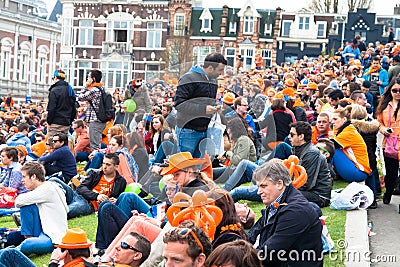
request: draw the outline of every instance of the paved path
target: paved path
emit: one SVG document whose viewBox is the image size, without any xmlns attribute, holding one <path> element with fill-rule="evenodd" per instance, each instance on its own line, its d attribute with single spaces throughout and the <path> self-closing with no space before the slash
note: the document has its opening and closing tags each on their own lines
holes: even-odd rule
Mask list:
<svg viewBox="0 0 400 267">
<path fill-rule="evenodd" d="M 400 266 L 400 216 L 399 212 L 400 196 L 393 196 L 390 205 L 384 205 L 382 201 L 378 201 L 378 208 L 374 210 L 368 210 L 368 220 L 373 221 L 373 227 L 372 232 L 377 235 L 370 236 L 370 248 L 372 252 L 371 259 L 371 267 L 381 267 Z M 382 262 L 373 262 L 377 257 L 381 257 Z M 396 259 L 389 259 L 390 257 Z M 388 260 L 393 262 L 388 262 Z"/>
</svg>

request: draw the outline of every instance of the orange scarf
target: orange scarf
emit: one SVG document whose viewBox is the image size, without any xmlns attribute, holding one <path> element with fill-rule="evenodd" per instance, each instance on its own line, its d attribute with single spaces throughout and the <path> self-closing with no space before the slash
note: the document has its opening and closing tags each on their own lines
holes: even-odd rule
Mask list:
<svg viewBox="0 0 400 267">
<path fill-rule="evenodd" d="M 365 73 L 365 76 L 370 75 L 370 74 L 378 71 L 382 68 L 381 67 L 379 64 L 377 67 L 372 67 L 374 66 L 370 67 L 369 71 Z"/>
<path fill-rule="evenodd" d="M 104 85 L 104 84 L 100 82 L 98 83 L 93 83 L 87 88 L 90 89 L 94 87 L 103 87 Z"/>
</svg>

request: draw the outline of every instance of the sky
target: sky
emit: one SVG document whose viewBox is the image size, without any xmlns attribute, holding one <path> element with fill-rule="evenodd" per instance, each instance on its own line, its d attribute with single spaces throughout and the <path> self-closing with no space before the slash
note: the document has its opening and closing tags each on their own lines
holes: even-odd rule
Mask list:
<svg viewBox="0 0 400 267">
<path fill-rule="evenodd" d="M 311 0 L 251 0 L 257 9 L 274 9 L 279 6 L 286 11 L 292 12 L 300 9 L 307 6 Z M 393 15 L 393 8 L 395 5 L 400 3 L 400 0 L 373 0 L 372 7 L 370 11 L 375 12 L 380 15 Z M 203 0 L 203 6 L 211 7 L 221 7 L 226 4 L 230 7 L 241 8 L 248 0 Z M 50 13 L 56 0 L 44 0 L 48 6 L 48 10 Z M 385 4 L 378 4 L 383 2 Z"/>
</svg>

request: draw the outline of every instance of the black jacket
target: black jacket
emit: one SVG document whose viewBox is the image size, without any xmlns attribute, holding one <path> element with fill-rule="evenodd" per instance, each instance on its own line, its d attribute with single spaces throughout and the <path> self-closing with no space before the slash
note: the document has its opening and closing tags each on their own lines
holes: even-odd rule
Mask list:
<svg viewBox="0 0 400 267">
<path fill-rule="evenodd" d="M 301 146 L 291 148 L 293 153 L 293 154 L 297 156 L 300 160 L 299 164 L 305 168 L 308 177 L 306 184 L 299 188 L 300 191 L 306 191 L 313 192 L 326 199 L 330 199 L 331 195 L 332 183 L 332 179 L 329 170 L 327 162 L 325 158 L 319 151 L 319 150 L 312 145 L 311 141 L 310 141 Z"/>
<path fill-rule="evenodd" d="M 76 100 L 75 96 L 70 96 L 70 90 L 73 90 L 72 88 L 70 89 L 68 83 L 62 80 L 61 80 L 50 86 L 49 90 L 47 112 L 48 110 L 48 114 L 47 119 L 48 124 L 54 124 L 67 126 L 71 125 L 71 124 L 76 117 L 76 111 L 75 100 Z"/>
<path fill-rule="evenodd" d="M 89 172 L 87 178 L 83 180 L 81 184 L 76 189 L 77 193 L 81 195 L 88 201 L 96 200 L 99 194 L 99 193 L 95 192 L 92 190 L 99 182 L 103 173 L 102 171 L 98 170 L 91 170 L 93 171 Z M 112 190 L 110 197 L 118 198 L 121 193 L 123 193 L 126 187 L 126 180 L 117 172 L 116 171 L 116 175 Z"/>
<path fill-rule="evenodd" d="M 248 233 L 249 242 L 255 244 L 258 234 L 259 236 L 259 244 L 257 249 L 263 251 L 260 256 L 265 256 L 265 260 L 263 260 L 263 265 L 269 267 L 294 266 L 298 267 L 302 266 L 306 267 L 323 266 L 322 242 L 321 238 L 322 226 L 316 211 L 302 194 L 290 184 L 284 192 L 277 211 L 267 222 L 268 215 L 270 207 L 261 211 L 262 216 L 250 230 Z M 312 255 L 311 251 L 315 252 L 317 260 L 313 261 L 308 259 L 306 255 Z M 299 261 L 295 261 L 288 255 L 295 256 L 300 255 Z M 279 260 L 278 255 L 282 258 L 286 258 L 287 262 Z M 303 253 L 305 257 L 304 261 L 300 260 Z M 280 250 L 285 252 L 285 254 L 281 254 Z"/>
<path fill-rule="evenodd" d="M 216 105 L 216 97 L 218 86 L 214 81 L 207 80 L 207 78 L 199 67 L 193 67 L 190 71 L 182 76 L 179 81 L 175 97 L 174 104 L 177 111 L 177 126 L 180 128 L 186 128 L 201 132 L 206 132 L 211 116 L 206 114 L 206 105 Z"/>
<path fill-rule="evenodd" d="M 363 139 L 367 146 L 367 148 L 369 163 L 371 170 L 373 170 L 377 167 L 376 154 L 375 154 L 377 146 L 377 135 L 376 135 L 379 129 L 379 122 L 375 120 L 370 121 L 360 120 L 351 120 L 351 122 L 361 135 Z"/>
</svg>

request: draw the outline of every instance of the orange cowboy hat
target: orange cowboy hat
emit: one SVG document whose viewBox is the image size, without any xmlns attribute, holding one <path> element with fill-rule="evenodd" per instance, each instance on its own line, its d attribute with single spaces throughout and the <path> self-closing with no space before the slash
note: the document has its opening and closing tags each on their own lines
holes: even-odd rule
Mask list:
<svg viewBox="0 0 400 267">
<path fill-rule="evenodd" d="M 77 249 L 88 248 L 93 244 L 87 238 L 87 236 L 83 229 L 77 228 L 72 228 L 67 230 L 65 235 L 62 239 L 61 243 L 57 245 L 56 246 L 60 248 L 69 249 Z"/>
<path fill-rule="evenodd" d="M 294 87 L 295 85 L 295 84 L 294 80 L 291 78 L 287 79 L 285 82 L 285 86 L 290 87 Z"/>
<path fill-rule="evenodd" d="M 290 97 L 294 97 L 295 95 L 295 90 L 293 88 L 289 87 L 286 88 L 282 90 L 282 94 Z"/>
<path fill-rule="evenodd" d="M 165 175 L 174 173 L 182 169 L 183 169 L 194 166 L 201 165 L 205 163 L 204 159 L 197 158 L 193 158 L 190 152 L 180 152 L 169 156 L 168 161 L 169 166 L 164 168 L 163 169 L 160 174 L 163 176 Z"/>
<path fill-rule="evenodd" d="M 306 88 L 306 89 L 317 90 L 318 89 L 318 85 L 316 83 L 312 82 L 310 82 L 310 84 L 309 82 Z"/>
<path fill-rule="evenodd" d="M 235 99 L 235 95 L 233 93 L 229 92 L 225 94 L 222 100 L 222 102 L 228 105 L 232 105 Z"/>
<path fill-rule="evenodd" d="M 331 70 L 326 70 L 323 74 L 326 76 L 330 76 L 331 77 L 335 76 L 333 71 Z"/>
</svg>

